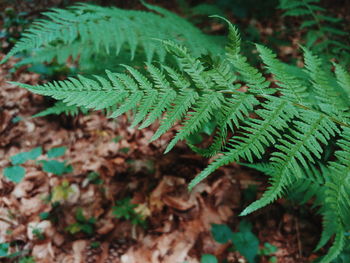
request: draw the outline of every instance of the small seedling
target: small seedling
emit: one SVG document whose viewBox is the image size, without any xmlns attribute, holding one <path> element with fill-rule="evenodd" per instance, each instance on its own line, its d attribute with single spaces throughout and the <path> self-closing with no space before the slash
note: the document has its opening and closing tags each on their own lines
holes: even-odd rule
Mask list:
<svg viewBox="0 0 350 263">
<path fill-rule="evenodd" d="M 45 238 L 45 236 L 42 229 L 40 228 L 33 228 L 32 232 L 35 237 L 40 240 L 44 240 Z"/>
<path fill-rule="evenodd" d="M 122 153 L 127 154 L 129 152 L 130 148 L 128 147 L 123 147 L 125 148 L 121 148 L 119 151 Z"/>
<path fill-rule="evenodd" d="M 29 256 L 30 257 L 24 257 L 20 259 L 18 263 L 36 263 L 36 262 L 33 257 Z"/>
<path fill-rule="evenodd" d="M 130 222 L 134 225 L 139 225 L 143 227 L 146 227 L 146 223 L 145 219 L 141 214 L 136 212 L 135 208 L 139 206 L 137 204 L 133 204 L 130 202 L 131 198 L 124 198 L 124 199 L 117 201 L 115 206 L 113 206 L 112 211 L 116 218 L 121 219 L 130 220 Z"/>
<path fill-rule="evenodd" d="M 94 224 L 96 223 L 96 219 L 93 217 L 89 218 L 89 219 L 84 216 L 82 208 L 78 208 L 76 211 L 76 222 L 66 227 L 65 230 L 71 234 L 75 234 L 79 232 L 82 232 L 89 235 L 93 234 L 94 228 Z"/>
<path fill-rule="evenodd" d="M 57 224 L 59 220 L 60 215 L 63 213 L 61 203 L 58 201 L 51 202 L 52 196 L 52 194 L 50 194 L 47 199 L 47 204 L 51 203 L 51 210 L 47 212 L 43 212 L 39 214 L 40 219 L 43 220 L 49 220 L 55 224 Z"/>
<path fill-rule="evenodd" d="M 18 183 L 24 178 L 25 174 L 25 168 L 19 165 L 22 164 L 30 160 L 34 160 L 39 157 L 42 153 L 42 149 L 40 146 L 29 151 L 19 153 L 10 157 L 10 160 L 12 164 L 12 166 L 6 167 L 3 174 L 7 179 L 13 182 Z"/>
<path fill-rule="evenodd" d="M 50 213 L 48 212 L 43 212 L 39 214 L 39 216 L 41 220 L 45 220 L 49 219 Z"/>
<path fill-rule="evenodd" d="M 265 256 L 269 257 L 269 263 L 276 263 L 277 261 L 277 257 L 275 256 L 270 256 L 277 252 L 278 248 L 275 246 L 267 242 L 265 244 L 264 242 L 264 247 L 259 250 L 259 255 L 261 256 Z"/>
<path fill-rule="evenodd" d="M 68 180 L 63 180 L 60 184 L 54 187 L 53 190 L 51 198 L 51 202 L 59 202 L 63 200 L 67 200 L 70 194 L 74 192 L 73 191 Z"/>
<path fill-rule="evenodd" d="M 9 180 L 15 183 L 19 183 L 24 177 L 26 172 L 25 168 L 20 166 L 30 160 L 35 160 L 42 155 L 42 147 L 37 147 L 29 151 L 19 153 L 10 157 L 10 159 L 12 166 L 6 167 L 4 170 L 3 175 Z M 45 172 L 52 173 L 56 175 L 60 175 L 74 171 L 71 165 L 66 165 L 66 162 L 62 162 L 55 160 L 41 160 L 36 163 L 43 165 L 42 168 Z M 53 158 L 63 156 L 66 150 L 66 147 L 57 147 L 49 150 L 47 153 L 48 158 Z"/>
<path fill-rule="evenodd" d="M 93 242 L 90 244 L 90 246 L 93 250 L 94 249 L 99 248 L 101 245 L 101 243 L 97 241 Z"/>
<path fill-rule="evenodd" d="M 250 222 L 244 220 L 239 223 L 239 232 L 232 232 L 228 226 L 224 224 L 213 224 L 211 230 L 214 240 L 219 243 L 224 244 L 231 241 L 233 245 L 233 248 L 246 258 L 249 263 L 253 263 L 257 262 L 257 256 L 270 256 L 270 262 L 272 263 L 276 262 L 277 258 L 270 255 L 278 251 L 276 247 L 268 243 L 265 243 L 264 247 L 259 250 L 259 240 L 256 235 L 252 231 L 252 226 Z"/>
<path fill-rule="evenodd" d="M 89 173 L 87 178 L 89 182 L 96 185 L 100 185 L 103 184 L 103 180 L 101 179 L 99 174 L 96 172 L 91 172 Z"/>
<path fill-rule="evenodd" d="M 117 143 L 122 139 L 122 136 L 117 136 L 111 140 L 114 142 Z"/>
</svg>

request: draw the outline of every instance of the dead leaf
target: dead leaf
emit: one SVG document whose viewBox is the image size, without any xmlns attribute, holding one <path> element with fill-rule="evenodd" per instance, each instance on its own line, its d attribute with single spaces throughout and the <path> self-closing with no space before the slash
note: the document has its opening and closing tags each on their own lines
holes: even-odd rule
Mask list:
<svg viewBox="0 0 350 263">
<path fill-rule="evenodd" d="M 36 262 L 54 262 L 54 260 L 55 254 L 52 245 L 53 244 L 49 241 L 46 242 L 42 244 L 40 244 L 34 245 L 33 249 L 32 250 L 32 255 L 36 260 Z"/>
</svg>

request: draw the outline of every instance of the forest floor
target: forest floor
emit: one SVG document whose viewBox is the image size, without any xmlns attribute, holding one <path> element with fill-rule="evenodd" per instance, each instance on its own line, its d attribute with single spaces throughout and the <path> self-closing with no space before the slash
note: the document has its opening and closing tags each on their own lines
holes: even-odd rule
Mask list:
<svg viewBox="0 0 350 263">
<path fill-rule="evenodd" d="M 187 189 L 187 183 L 207 165 L 207 160 L 196 155 L 184 144 L 179 144 L 174 151 L 166 155 L 162 153 L 175 130 L 170 131 L 155 142 L 148 143 L 156 127 L 141 130 L 128 128 L 128 115 L 115 120 L 106 118 L 101 112 L 73 117 L 59 116 L 36 118 L 30 116 L 48 107 L 45 99 L 7 82 L 14 81 L 35 85 L 39 80 L 39 75 L 22 70 L 10 73 L 15 60 L 11 60 L 0 68 L 0 104 L 2 108 L 0 115 L 0 170 L 10 165 L 10 156 L 41 146 L 44 153 L 54 147 L 68 147 L 65 155 L 57 159 L 73 166 L 72 172 L 59 176 L 43 171 L 39 163 L 31 160 L 25 164 L 26 176 L 20 183 L 15 184 L 1 177 L 0 182 L 0 238 L 15 245 L 11 252 L 20 252 L 21 256 L 31 255 L 39 262 L 170 262 L 198 262 L 202 254 L 214 254 L 220 259 L 226 258 L 230 262 L 246 262 L 237 252 L 229 252 L 229 244 L 216 243 L 211 234 L 211 224 L 227 224 L 234 232 L 242 218 L 238 216 L 244 207 L 261 194 L 267 183 L 264 177 L 253 171 L 234 164 L 221 168 L 208 179 L 201 183 L 190 193 Z M 280 200 L 269 207 L 246 218 L 252 225 L 262 247 L 266 241 L 278 248 L 274 254 L 281 263 L 308 262 L 314 257 L 312 253 L 321 232 L 321 218 L 312 216 L 308 210 L 301 211 L 285 200 Z M 147 223 L 146 227 L 133 225 L 130 220 L 117 219 L 112 212 L 115 201 L 130 197 L 138 212 Z M 76 209 L 82 209 L 85 218 L 96 218 L 91 235 L 79 232 L 72 234 L 66 228 L 77 222 Z M 63 193 L 52 200 L 52 195 L 58 196 L 67 180 L 71 189 L 65 197 Z M 97 172 L 101 181 L 97 183 L 87 179 L 90 172 Z M 268 262 L 269 257 L 262 257 L 260 263 Z M 33 234 L 33 229 L 40 229 L 41 234 Z M 45 213 L 51 215 L 44 220 Z M 45 159 L 43 154 L 39 159 Z"/>
<path fill-rule="evenodd" d="M 24 179 L 17 185 L 0 176 L 0 243 L 11 243 L 11 253 L 19 252 L 16 257 L 2 262 L 17 262 L 18 258 L 32 256 L 36 262 L 81 262 L 166 263 L 199 262 L 202 254 L 214 254 L 220 261 L 225 259 L 229 262 L 247 262 L 239 253 L 232 250 L 230 243 L 220 244 L 215 241 L 211 232 L 212 224 L 227 224 L 235 233 L 242 219 L 253 224 L 252 232 L 259 238 L 260 249 L 266 242 L 277 247 L 277 251 L 268 256 L 260 256 L 260 263 L 269 263 L 272 255 L 281 263 L 296 263 L 311 262 L 317 255 L 313 252 L 322 230 L 321 218 L 307 204 L 303 209 L 284 199 L 279 200 L 266 208 L 247 217 L 239 217 L 239 213 L 251 202 L 260 196 L 268 184 L 266 177 L 253 170 L 234 164 L 222 167 L 190 192 L 186 189 L 189 181 L 211 161 L 194 154 L 183 142 L 168 154 L 163 154 L 165 147 L 176 131 L 176 127 L 154 142 L 149 142 L 157 125 L 141 130 L 129 127 L 131 116 L 127 115 L 116 119 L 109 119 L 99 112 L 69 117 L 61 115 L 36 118 L 30 117 L 45 109 L 50 103 L 46 99 L 6 81 L 14 81 L 34 85 L 40 82 L 40 76 L 23 68 L 12 72 L 15 59 L 11 59 L 0 67 L 0 172 L 10 165 L 10 156 L 42 146 L 43 153 L 38 160 L 45 160 L 45 153 L 55 147 L 67 147 L 65 154 L 55 159 L 72 166 L 72 170 L 59 176 L 44 171 L 39 161 L 30 161 L 24 164 L 26 171 Z M 113 214 L 117 202 L 128 198 L 135 207 L 125 206 L 121 209 L 136 211 L 138 222 L 117 217 Z M 294 47 L 284 47 L 279 51 L 286 56 L 296 56 Z M 88 225 L 90 231 L 84 231 L 84 227 L 76 224 L 85 220 L 94 219 Z M 77 214 L 81 210 L 84 220 L 78 220 Z M 269 34 L 265 27 L 259 32 Z M 325 250 L 316 252 L 322 254 Z"/>
</svg>

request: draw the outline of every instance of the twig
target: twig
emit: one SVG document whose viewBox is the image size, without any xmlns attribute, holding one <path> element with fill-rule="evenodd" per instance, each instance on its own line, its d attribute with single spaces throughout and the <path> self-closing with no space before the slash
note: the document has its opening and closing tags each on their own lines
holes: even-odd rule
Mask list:
<svg viewBox="0 0 350 263">
<path fill-rule="evenodd" d="M 297 238 L 298 250 L 299 254 L 299 258 L 303 257 L 302 256 L 302 247 L 300 237 L 300 232 L 298 218 L 295 218 Z"/>
<path fill-rule="evenodd" d="M 7 219 L 0 217 L 0 221 L 2 221 L 8 224 L 12 225 L 16 225 L 16 224 Z"/>
</svg>

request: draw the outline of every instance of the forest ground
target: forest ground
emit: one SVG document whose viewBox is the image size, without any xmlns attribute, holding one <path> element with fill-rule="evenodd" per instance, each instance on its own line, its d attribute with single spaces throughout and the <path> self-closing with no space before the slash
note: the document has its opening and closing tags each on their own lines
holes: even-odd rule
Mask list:
<svg viewBox="0 0 350 263">
<path fill-rule="evenodd" d="M 108 119 L 100 112 L 70 117 L 61 115 L 36 118 L 30 116 L 48 107 L 48 101 L 41 96 L 35 95 L 6 81 L 36 84 L 41 81 L 39 75 L 22 68 L 14 72 L 10 71 L 16 61 L 12 59 L 0 67 L 0 170 L 10 165 L 10 156 L 41 146 L 45 152 L 54 147 L 67 146 L 66 154 L 57 159 L 73 166 L 73 171 L 62 176 L 44 172 L 36 161 L 25 163 L 26 173 L 24 180 L 17 185 L 0 177 L 0 241 L 16 243 L 15 251 L 21 251 L 21 256 L 33 256 L 37 262 L 177 262 L 198 262 L 202 254 L 215 254 L 220 260 L 225 258 L 230 262 L 245 262 L 243 257 L 228 248 L 230 244 L 220 244 L 214 241 L 211 231 L 212 224 L 226 224 L 235 232 L 242 218 L 238 216 L 244 207 L 261 194 L 268 184 L 264 176 L 250 169 L 233 164 L 221 168 L 200 184 L 190 193 L 187 189 L 187 183 L 207 165 L 208 160 L 193 153 L 184 143 L 179 145 L 169 154 L 163 154 L 166 145 L 175 132 L 176 128 L 168 132 L 157 141 L 149 143 L 157 125 L 141 130 L 129 128 L 131 116 L 124 116 L 116 120 Z M 253 231 L 259 239 L 261 248 L 266 241 L 278 248 L 274 255 L 280 263 L 310 262 L 316 255 L 312 252 L 321 234 L 321 217 L 314 215 L 310 204 L 301 209 L 286 200 L 282 199 L 245 219 L 253 224 Z M 111 211 L 115 201 L 131 197 L 131 203 L 138 204 L 137 211 L 147 223 L 146 227 L 134 225 L 128 220 L 116 218 Z M 92 234 L 79 232 L 71 234 L 66 227 L 75 223 L 77 208 L 82 208 L 86 218 L 96 218 Z M 60 198 L 58 207 L 47 199 L 67 180 L 72 189 L 67 198 Z M 94 183 L 86 179 L 91 172 L 97 172 L 102 183 Z M 294 47 L 283 47 L 281 53 L 289 56 L 294 54 Z M 43 236 L 32 234 L 35 227 L 41 228 Z M 52 220 L 42 218 L 43 213 L 50 213 Z M 270 257 L 262 257 L 260 262 L 267 263 Z M 261 32 L 268 34 L 266 27 L 261 26 Z"/>
</svg>

